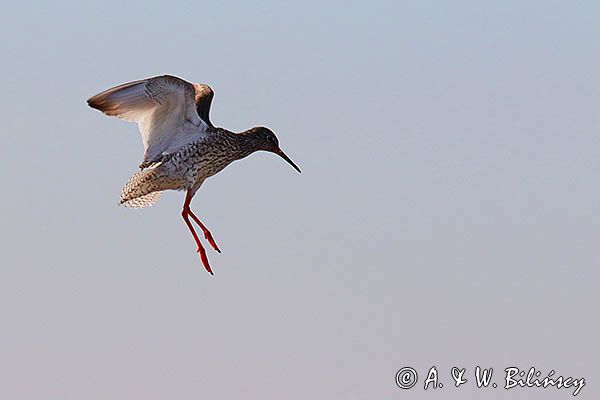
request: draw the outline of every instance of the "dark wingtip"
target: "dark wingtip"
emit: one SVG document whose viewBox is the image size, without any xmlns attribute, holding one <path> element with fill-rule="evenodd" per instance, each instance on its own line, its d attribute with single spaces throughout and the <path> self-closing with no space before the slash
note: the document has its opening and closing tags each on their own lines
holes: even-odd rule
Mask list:
<svg viewBox="0 0 600 400">
<path fill-rule="evenodd" d="M 87 102 L 88 106 L 95 109 L 100 110 L 100 105 L 95 97 L 92 97 L 87 100 Z"/>
<path fill-rule="evenodd" d="M 105 95 L 99 94 L 87 100 L 88 106 L 110 116 L 114 116 L 118 115 L 118 107 L 108 101 Z"/>
</svg>

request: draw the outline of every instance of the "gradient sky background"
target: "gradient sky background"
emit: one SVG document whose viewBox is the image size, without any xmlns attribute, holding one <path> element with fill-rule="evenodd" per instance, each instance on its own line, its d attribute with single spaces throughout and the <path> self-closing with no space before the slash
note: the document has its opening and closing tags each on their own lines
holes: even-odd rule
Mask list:
<svg viewBox="0 0 600 400">
<path fill-rule="evenodd" d="M 472 371 L 476 365 L 495 368 L 495 381 L 502 385 L 502 369 L 515 366 L 587 379 L 579 398 L 594 398 L 600 393 L 598 300 L 600 216 L 600 143 L 598 109 L 600 102 L 600 4 L 596 2 L 524 1 L 313 2 L 185 3 L 144 1 L 132 2 L 5 2 L 0 13 L 0 104 L 3 119 L 0 308 L 0 398 L 5 399 L 439 399 L 569 399 L 572 389 L 474 389 Z M 86 106 L 86 98 L 115 84 L 164 73 L 211 84 L 216 93 L 212 113 L 213 123 L 237 131 L 264 124 L 277 132 L 283 148 L 304 172 L 300 175 L 276 156 L 261 152 L 235 164 L 204 184 L 192 206 L 211 230 L 224 253 L 208 252 L 216 275 L 208 276 L 197 257 L 194 244 L 180 216 L 183 194 L 171 191 L 154 207 L 140 211 L 116 207 L 120 190 L 141 160 L 142 147 L 136 125 L 108 118 Z M 422 378 L 414 389 L 405 392 L 395 386 L 394 375 L 402 366 L 415 366 Z M 446 388 L 422 391 L 424 374 L 434 364 Z M 468 368 L 470 382 L 455 390 L 448 372 L 454 365 Z"/>
</svg>

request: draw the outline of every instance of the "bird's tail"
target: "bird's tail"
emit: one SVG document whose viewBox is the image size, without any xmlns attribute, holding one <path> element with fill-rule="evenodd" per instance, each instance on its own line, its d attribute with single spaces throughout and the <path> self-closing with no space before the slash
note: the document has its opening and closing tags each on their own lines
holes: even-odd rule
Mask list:
<svg viewBox="0 0 600 400">
<path fill-rule="evenodd" d="M 158 170 L 154 168 L 136 173 L 132 176 L 122 190 L 121 196 L 118 204 L 133 208 L 142 208 L 151 206 L 157 202 L 161 196 L 163 188 L 161 186 L 161 178 Z"/>
</svg>

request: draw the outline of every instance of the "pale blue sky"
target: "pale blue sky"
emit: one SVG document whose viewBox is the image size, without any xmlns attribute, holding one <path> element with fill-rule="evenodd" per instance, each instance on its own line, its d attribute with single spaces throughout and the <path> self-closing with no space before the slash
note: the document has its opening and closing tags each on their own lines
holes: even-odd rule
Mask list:
<svg viewBox="0 0 600 400">
<path fill-rule="evenodd" d="M 600 393 L 597 361 L 600 212 L 600 143 L 598 109 L 600 102 L 600 4 L 593 2 L 526 1 L 480 2 L 255 2 L 249 3 L 99 2 L 95 5 L 66 2 L 6 2 L 0 14 L 0 80 L 4 143 L 2 156 L 0 316 L 0 399 L 389 399 L 406 398 L 567 399 L 569 390 L 451 388 L 448 372 L 451 366 L 492 366 L 498 372 L 511 365 L 587 379 L 579 398 L 592 398 Z M 237 131 L 264 124 L 278 133 L 282 147 L 303 170 L 301 176 L 276 156 L 261 152 L 233 165 L 203 185 L 192 206 L 211 230 L 224 253 L 208 252 L 216 276 L 205 273 L 180 213 L 184 195 L 170 192 L 154 208 L 138 211 L 115 207 L 120 190 L 141 159 L 142 147 L 135 125 L 107 118 L 86 106 L 86 98 L 115 84 L 164 73 L 210 84 L 216 92 L 212 113 L 213 123 Z M 434 364 L 444 373 L 442 393 L 397 389 L 393 377 L 399 368 L 413 365 L 421 373 Z"/>
</svg>

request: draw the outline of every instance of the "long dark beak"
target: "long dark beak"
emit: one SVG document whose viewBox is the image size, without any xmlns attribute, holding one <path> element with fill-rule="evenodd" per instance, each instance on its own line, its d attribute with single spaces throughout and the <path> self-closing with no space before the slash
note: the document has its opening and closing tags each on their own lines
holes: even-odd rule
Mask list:
<svg viewBox="0 0 600 400">
<path fill-rule="evenodd" d="M 301 171 L 297 165 L 280 149 L 279 148 L 273 152 L 276 154 L 277 154 L 290 164 L 292 167 L 300 173 L 301 173 Z"/>
</svg>

